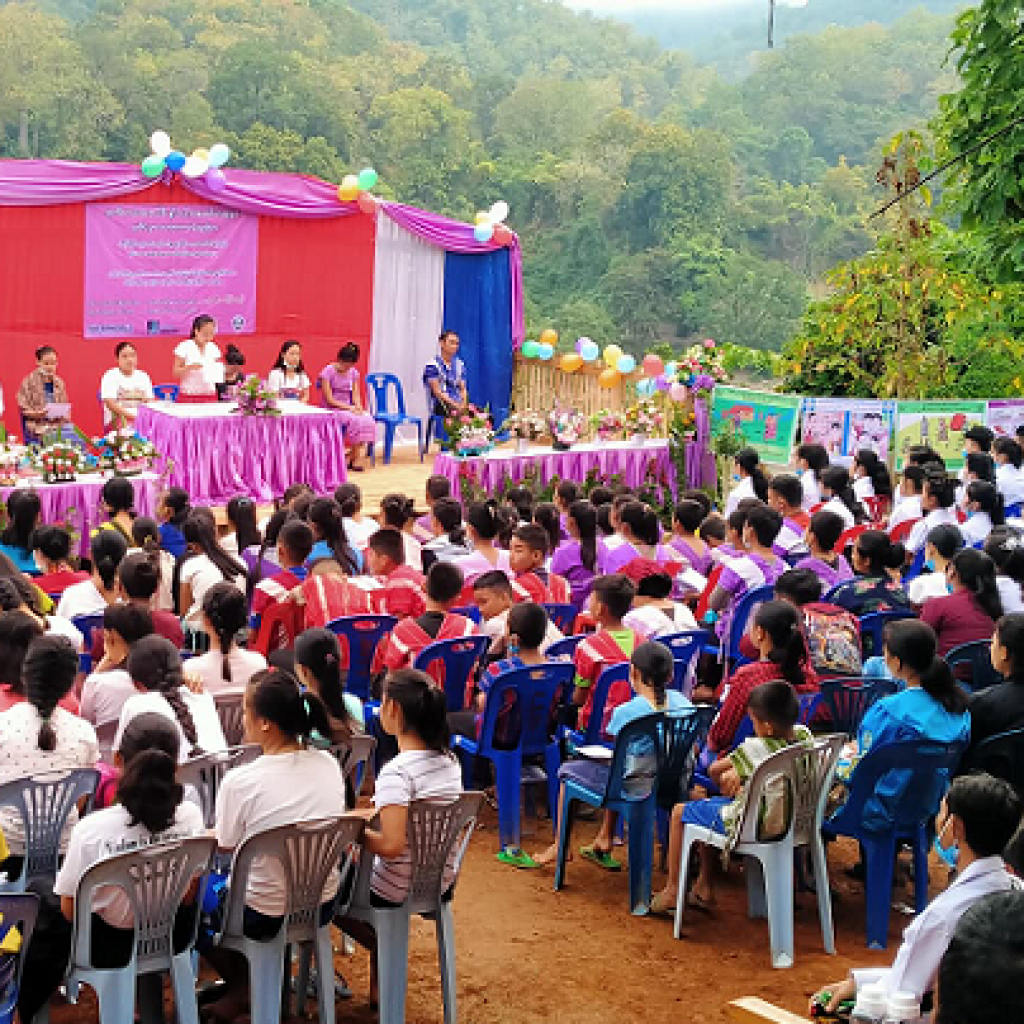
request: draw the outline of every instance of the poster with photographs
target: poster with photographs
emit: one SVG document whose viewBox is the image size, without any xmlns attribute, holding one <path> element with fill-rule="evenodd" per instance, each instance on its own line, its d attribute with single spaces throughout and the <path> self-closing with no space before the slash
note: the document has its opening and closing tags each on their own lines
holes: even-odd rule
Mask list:
<svg viewBox="0 0 1024 1024">
<path fill-rule="evenodd" d="M 806 398 L 803 404 L 801 426 L 801 443 L 821 444 L 835 462 L 850 462 L 857 451 L 866 449 L 875 452 L 883 462 L 888 459 L 896 414 L 896 402 L 856 399 Z"/>
</svg>

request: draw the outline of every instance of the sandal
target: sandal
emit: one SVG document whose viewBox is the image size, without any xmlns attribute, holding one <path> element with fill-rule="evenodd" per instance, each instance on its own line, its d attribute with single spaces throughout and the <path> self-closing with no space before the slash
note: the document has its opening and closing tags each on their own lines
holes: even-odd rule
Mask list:
<svg viewBox="0 0 1024 1024">
<path fill-rule="evenodd" d="M 675 896 L 667 894 L 663 892 L 659 892 L 653 896 L 649 904 L 649 914 L 656 916 L 665 916 L 669 917 L 674 916 L 676 900 Z"/>
<path fill-rule="evenodd" d="M 687 908 L 691 909 L 710 916 L 715 912 L 716 904 L 713 900 L 709 901 L 698 894 L 691 892 L 688 896 L 686 902 Z"/>
<path fill-rule="evenodd" d="M 531 856 L 520 848 L 508 846 L 497 854 L 497 858 L 501 863 L 523 869 L 539 869 L 541 865 L 536 862 Z"/>
<path fill-rule="evenodd" d="M 583 858 L 591 861 L 604 870 L 616 872 L 621 870 L 622 866 L 621 862 L 611 855 L 609 851 L 600 850 L 594 845 L 581 847 L 580 853 Z"/>
</svg>

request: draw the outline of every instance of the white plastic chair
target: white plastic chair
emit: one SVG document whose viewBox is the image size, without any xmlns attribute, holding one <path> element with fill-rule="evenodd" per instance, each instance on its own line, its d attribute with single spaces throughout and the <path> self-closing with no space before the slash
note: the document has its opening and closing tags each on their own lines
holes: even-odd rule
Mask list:
<svg viewBox="0 0 1024 1024">
<path fill-rule="evenodd" d="M 379 976 L 379 1024 L 404 1024 L 407 983 L 410 921 L 413 914 L 435 921 L 443 995 L 445 1024 L 455 1024 L 457 1017 L 455 942 L 452 894 L 464 854 L 483 801 L 483 793 L 469 792 L 450 802 L 414 801 L 410 804 L 407 831 L 411 869 L 410 885 L 405 903 L 395 908 L 372 907 L 368 901 L 369 883 L 374 857 L 364 856 L 360 863 L 360 876 L 356 887 L 357 899 L 348 910 L 348 917 L 370 923 L 376 932 Z M 454 854 L 455 877 L 449 886 L 445 884 L 446 869 Z"/>
<path fill-rule="evenodd" d="M 178 767 L 177 777 L 182 786 L 192 786 L 198 794 L 205 825 L 209 828 L 215 828 L 215 813 L 217 796 L 221 782 L 228 771 L 255 760 L 260 755 L 260 746 L 253 744 L 249 744 L 203 755 L 190 759 Z"/>
<path fill-rule="evenodd" d="M 353 734 L 347 742 L 334 744 L 329 749 L 337 760 L 345 781 L 350 782 L 357 797 L 359 793 L 377 744 L 376 738 L 367 734 Z"/>
<path fill-rule="evenodd" d="M 812 860 L 824 946 L 827 954 L 835 955 L 834 931 L 825 853 L 821 829 L 827 797 L 845 737 L 832 735 L 815 738 L 813 747 L 795 745 L 775 753 L 759 765 L 750 781 L 743 816 L 737 826 L 739 840 L 733 852 L 747 858 L 748 913 L 752 917 L 768 917 L 773 968 L 788 968 L 794 964 L 794 852 L 797 847 L 809 847 Z M 726 837 L 707 828 L 685 824 L 680 864 L 680 878 L 675 911 L 674 937 L 679 940 L 687 886 L 687 877 L 692 845 L 698 841 L 721 850 L 726 847 Z M 786 819 L 779 835 L 766 840 L 760 837 L 761 810 L 767 785 L 783 779 L 786 790 Z"/>
<path fill-rule="evenodd" d="M 347 859 L 360 841 L 366 823 L 363 818 L 340 816 L 280 827 L 252 835 L 238 848 L 233 860 L 223 926 L 216 942 L 245 955 L 249 965 L 252 1024 L 279 1024 L 283 1014 L 283 988 L 286 946 L 299 945 L 301 957 L 296 989 L 303 1003 L 308 989 L 310 953 L 316 958 L 318 1020 L 323 1024 L 335 1023 L 334 972 L 330 922 L 321 926 L 319 918 L 327 876 Z M 248 876 L 254 859 L 278 861 L 284 874 L 287 899 L 282 926 L 274 938 L 259 942 L 245 936 L 243 923 Z"/>
<path fill-rule="evenodd" d="M 214 837 L 202 836 L 153 845 L 98 861 L 81 878 L 75 900 L 74 930 L 66 985 L 69 1000 L 76 1003 L 81 983 L 90 986 L 98 995 L 100 1024 L 127 1024 L 133 1020 L 136 1002 L 137 981 L 168 972 L 171 979 L 178 1024 L 198 1024 L 199 1018 L 191 954 L 198 928 L 203 883 L 196 895 L 196 922 L 188 948 L 175 953 L 173 939 L 175 917 L 193 880 L 207 873 L 215 850 Z M 131 958 L 126 967 L 102 968 L 94 966 L 91 942 L 93 903 L 99 889 L 108 887 L 122 889 L 131 904 L 134 921 L 135 940 Z M 139 984 L 140 1019 L 145 1023 L 163 1020 L 162 989 L 157 976 L 151 984 Z"/>
<path fill-rule="evenodd" d="M 0 937 L 4 937 L 10 929 L 17 928 L 21 936 L 21 944 L 13 963 L 5 963 L 0 972 L 0 1024 L 13 1024 L 25 954 L 30 944 L 38 915 L 39 899 L 35 894 L 9 894 L 0 896 Z M 0 956 L 0 963 L 7 958 Z"/>
<path fill-rule="evenodd" d="M 76 804 L 84 798 L 91 800 L 99 780 L 99 773 L 92 769 L 79 769 L 63 775 L 56 773 L 15 780 L 0 786 L 0 807 L 13 807 L 21 818 L 25 839 L 24 863 L 20 877 L 0 885 L 0 892 L 24 892 L 32 881 L 43 880 L 52 885 L 56 878 L 63 829 Z"/>
<path fill-rule="evenodd" d="M 213 695 L 217 712 L 228 747 L 234 747 L 242 745 L 244 741 L 244 725 L 242 700 L 244 696 L 240 693 L 226 693 Z"/>
</svg>

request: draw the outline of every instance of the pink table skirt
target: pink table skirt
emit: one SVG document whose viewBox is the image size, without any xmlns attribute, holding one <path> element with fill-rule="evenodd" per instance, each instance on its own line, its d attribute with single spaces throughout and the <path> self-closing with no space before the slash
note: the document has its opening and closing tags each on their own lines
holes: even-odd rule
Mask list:
<svg viewBox="0 0 1024 1024">
<path fill-rule="evenodd" d="M 49 523 L 66 522 L 80 533 L 80 553 L 84 558 L 89 555 L 91 533 L 108 517 L 100 508 L 100 495 L 107 477 L 96 475 L 82 476 L 74 482 L 55 484 L 35 483 L 31 487 L 41 499 L 41 522 Z M 158 493 L 159 479 L 155 474 L 149 473 L 130 478 L 134 491 L 136 512 L 140 515 L 151 516 L 155 514 Z M 0 500 L 5 502 L 12 491 L 29 489 L 27 484 L 18 488 L 6 487 L 0 489 Z"/>
<path fill-rule="evenodd" d="M 448 453 L 439 453 L 435 458 L 433 473 L 445 476 L 451 482 L 454 496 L 461 497 L 461 481 L 467 478 L 490 494 L 495 494 L 504 481 L 519 482 L 533 470 L 543 484 L 555 477 L 581 482 L 594 470 L 606 482 L 613 476 L 620 475 L 624 484 L 634 489 L 640 487 L 651 477 L 658 482 L 663 482 L 674 490 L 675 469 L 669 454 L 668 441 L 653 440 L 640 447 L 630 443 L 577 446 L 564 453 L 548 448 L 534 448 L 524 455 L 508 450 L 495 451 L 483 456 L 460 459 Z"/>
<path fill-rule="evenodd" d="M 140 407 L 135 429 L 154 444 L 163 456 L 174 463 L 168 483 L 185 489 L 194 503 L 223 503 L 241 494 L 262 502 L 281 496 L 292 483 L 305 482 L 318 494 L 329 494 L 346 481 L 345 436 L 343 419 L 326 413 L 296 413 L 274 418 L 244 416 L 226 411 L 220 415 L 183 415 L 181 409 L 169 414 L 158 407 Z"/>
</svg>

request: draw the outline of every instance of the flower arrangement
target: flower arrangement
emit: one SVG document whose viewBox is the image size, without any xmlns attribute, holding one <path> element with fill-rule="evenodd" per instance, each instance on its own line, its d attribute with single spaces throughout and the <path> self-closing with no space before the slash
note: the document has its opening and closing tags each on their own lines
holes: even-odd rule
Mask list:
<svg viewBox="0 0 1024 1024">
<path fill-rule="evenodd" d="M 238 387 L 237 394 L 237 407 L 236 411 L 245 416 L 252 416 L 275 417 L 281 415 L 277 400 L 277 396 L 258 375 L 253 374 L 245 378 Z"/>
<path fill-rule="evenodd" d="M 654 401 L 642 399 L 625 411 L 624 424 L 626 433 L 633 436 L 645 437 L 660 432 L 664 425 L 665 419 L 662 411 Z"/>
<path fill-rule="evenodd" d="M 105 437 L 96 440 L 96 454 L 102 468 L 111 471 L 116 475 L 123 476 L 137 475 L 148 470 L 159 455 L 154 445 L 147 439 L 137 434 L 130 426 L 112 429 Z"/>
<path fill-rule="evenodd" d="M 17 444 L 17 438 L 9 436 L 0 447 L 0 486 L 13 486 L 18 483 L 19 469 L 25 457 L 27 450 L 24 446 Z"/>
<path fill-rule="evenodd" d="M 625 428 L 625 419 L 622 413 L 601 409 L 591 417 L 590 426 L 599 441 L 607 441 L 620 438 Z"/>
<path fill-rule="evenodd" d="M 567 450 L 580 440 L 584 424 L 584 416 L 577 411 L 557 407 L 548 414 L 548 426 L 552 436 L 554 449 L 563 451 Z"/>
<path fill-rule="evenodd" d="M 448 439 L 446 447 L 460 456 L 472 456 L 481 454 L 493 448 L 494 440 L 494 432 L 490 412 L 486 409 L 480 409 L 473 405 L 468 405 L 463 409 L 459 410 L 446 417 L 444 421 L 444 429 Z"/>
<path fill-rule="evenodd" d="M 708 398 L 716 385 L 727 380 L 728 376 L 724 367 L 721 353 L 713 339 L 708 339 L 703 342 L 693 345 L 684 352 L 678 363 L 677 381 L 689 388 L 695 397 Z"/>
<path fill-rule="evenodd" d="M 513 436 L 519 439 L 534 440 L 548 430 L 543 416 L 528 409 L 523 412 L 512 413 L 505 422 L 504 428 Z"/>
<path fill-rule="evenodd" d="M 87 466 L 87 459 L 84 450 L 65 442 L 58 441 L 43 446 L 35 450 L 32 456 L 33 466 L 46 483 L 70 482 L 75 480 L 78 473 L 83 472 Z"/>
</svg>

